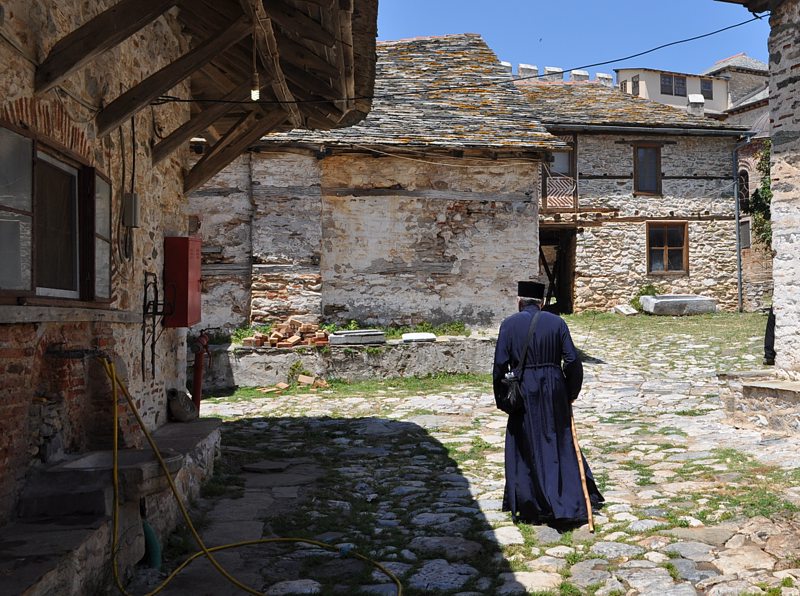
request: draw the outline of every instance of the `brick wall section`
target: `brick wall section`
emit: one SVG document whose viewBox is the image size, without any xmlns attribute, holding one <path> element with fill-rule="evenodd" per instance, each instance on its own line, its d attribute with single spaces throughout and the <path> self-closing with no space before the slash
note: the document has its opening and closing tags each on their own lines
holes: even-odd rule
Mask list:
<svg viewBox="0 0 800 596">
<path fill-rule="evenodd" d="M 140 228 L 134 232 L 132 258 L 122 259 L 116 225 L 113 229 L 112 310 L 132 312 L 127 323 L 124 316 L 102 321 L 108 313 L 84 314 L 78 320 L 58 314 L 63 308 L 46 308 L 45 321 L 19 314 L 19 307 L 0 306 L 0 523 L 9 517 L 29 468 L 63 453 L 110 446 L 111 426 L 110 387 L 100 366 L 92 360 L 67 360 L 48 355 L 48 349 L 101 349 L 115 356 L 148 425 L 153 428 L 166 422 L 166 389 L 185 385 L 185 341 L 180 330 L 164 330 L 158 343 L 155 376 L 142 379 L 140 372 L 141 324 L 135 323 L 143 301 L 143 272 L 150 271 L 162 277 L 164 235 L 184 235 L 187 230 L 181 170 L 187 155 L 179 152 L 152 169 L 148 153 L 157 133 L 166 134 L 189 117 L 188 105 L 166 105 L 137 114 L 135 146 L 129 123 L 97 140 L 91 111 L 73 99 L 52 91 L 33 99 L 34 63 L 42 59 L 58 40 L 113 4 L 114 0 L 31 3 L 26 0 L 4 2 L 4 33 L 19 47 L 19 52 L 9 43 L 0 43 L 0 83 L 4 91 L 0 101 L 0 118 L 35 134 L 45 145 L 71 153 L 109 178 L 113 189 L 112 222 L 119 217 L 122 192 L 130 186 L 132 151 L 137 151 L 136 190 L 141 199 Z M 95 106 L 106 105 L 121 93 L 186 51 L 188 44 L 174 18 L 168 14 L 82 68 L 61 84 L 70 93 Z M 140 439 L 129 413 L 123 412 L 121 423 L 124 445 L 136 445 Z M 188 84 L 182 84 L 171 91 L 176 95 L 188 95 Z"/>
<path fill-rule="evenodd" d="M 800 116 L 798 112 L 797 99 L 800 95 L 800 0 L 784 0 L 775 7 L 770 16 L 771 34 L 769 41 L 770 59 L 770 103 L 772 123 L 772 158 L 771 171 L 773 195 L 772 203 L 773 245 L 775 256 L 773 263 L 774 299 L 776 318 L 776 366 L 782 373 L 800 380 L 800 171 L 798 167 L 800 148 Z"/>
</svg>

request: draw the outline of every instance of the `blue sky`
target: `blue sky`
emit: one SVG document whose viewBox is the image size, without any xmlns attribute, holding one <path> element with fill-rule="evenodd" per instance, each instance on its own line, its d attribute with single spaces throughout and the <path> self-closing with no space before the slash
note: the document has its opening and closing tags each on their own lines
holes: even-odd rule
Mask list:
<svg viewBox="0 0 800 596">
<path fill-rule="evenodd" d="M 747 20 L 753 16 L 741 6 L 712 0 L 563 0 L 557 2 L 537 0 L 379 0 L 378 38 L 384 40 L 454 33 L 480 33 L 501 60 L 512 62 L 515 72 L 519 62 L 540 66 L 555 66 L 567 69 L 629 55 L 672 41 L 705 33 Z M 612 73 L 615 67 L 646 67 L 692 73 L 701 72 L 720 59 L 742 52 L 766 62 L 768 57 L 766 44 L 769 30 L 768 18 L 711 37 L 665 49 L 642 57 L 588 70 Z"/>
</svg>

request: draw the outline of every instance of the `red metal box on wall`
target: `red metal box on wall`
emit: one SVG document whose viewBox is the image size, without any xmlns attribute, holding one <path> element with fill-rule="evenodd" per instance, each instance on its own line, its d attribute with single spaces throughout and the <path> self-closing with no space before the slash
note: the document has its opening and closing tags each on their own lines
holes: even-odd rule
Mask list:
<svg viewBox="0 0 800 596">
<path fill-rule="evenodd" d="M 166 305 L 163 323 L 164 327 L 188 327 L 201 321 L 201 239 L 196 237 L 164 237 L 164 292 Z"/>
</svg>

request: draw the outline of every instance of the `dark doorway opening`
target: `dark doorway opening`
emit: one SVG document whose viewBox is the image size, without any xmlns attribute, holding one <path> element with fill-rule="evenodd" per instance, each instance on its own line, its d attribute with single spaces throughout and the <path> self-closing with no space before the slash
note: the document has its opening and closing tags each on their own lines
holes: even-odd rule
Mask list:
<svg viewBox="0 0 800 596">
<path fill-rule="evenodd" d="M 541 226 L 539 256 L 540 274 L 547 277 L 546 306 L 547 310 L 559 314 L 569 314 L 573 313 L 576 242 L 576 229 L 572 227 Z"/>
</svg>

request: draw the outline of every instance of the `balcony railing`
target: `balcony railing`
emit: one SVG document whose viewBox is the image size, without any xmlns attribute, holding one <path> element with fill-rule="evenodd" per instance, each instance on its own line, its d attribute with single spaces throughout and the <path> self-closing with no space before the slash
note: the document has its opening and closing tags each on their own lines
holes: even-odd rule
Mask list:
<svg viewBox="0 0 800 596">
<path fill-rule="evenodd" d="M 543 179 L 542 197 L 540 206 L 542 210 L 572 210 L 577 209 L 577 189 L 575 177 L 554 173 L 548 173 Z"/>
</svg>

